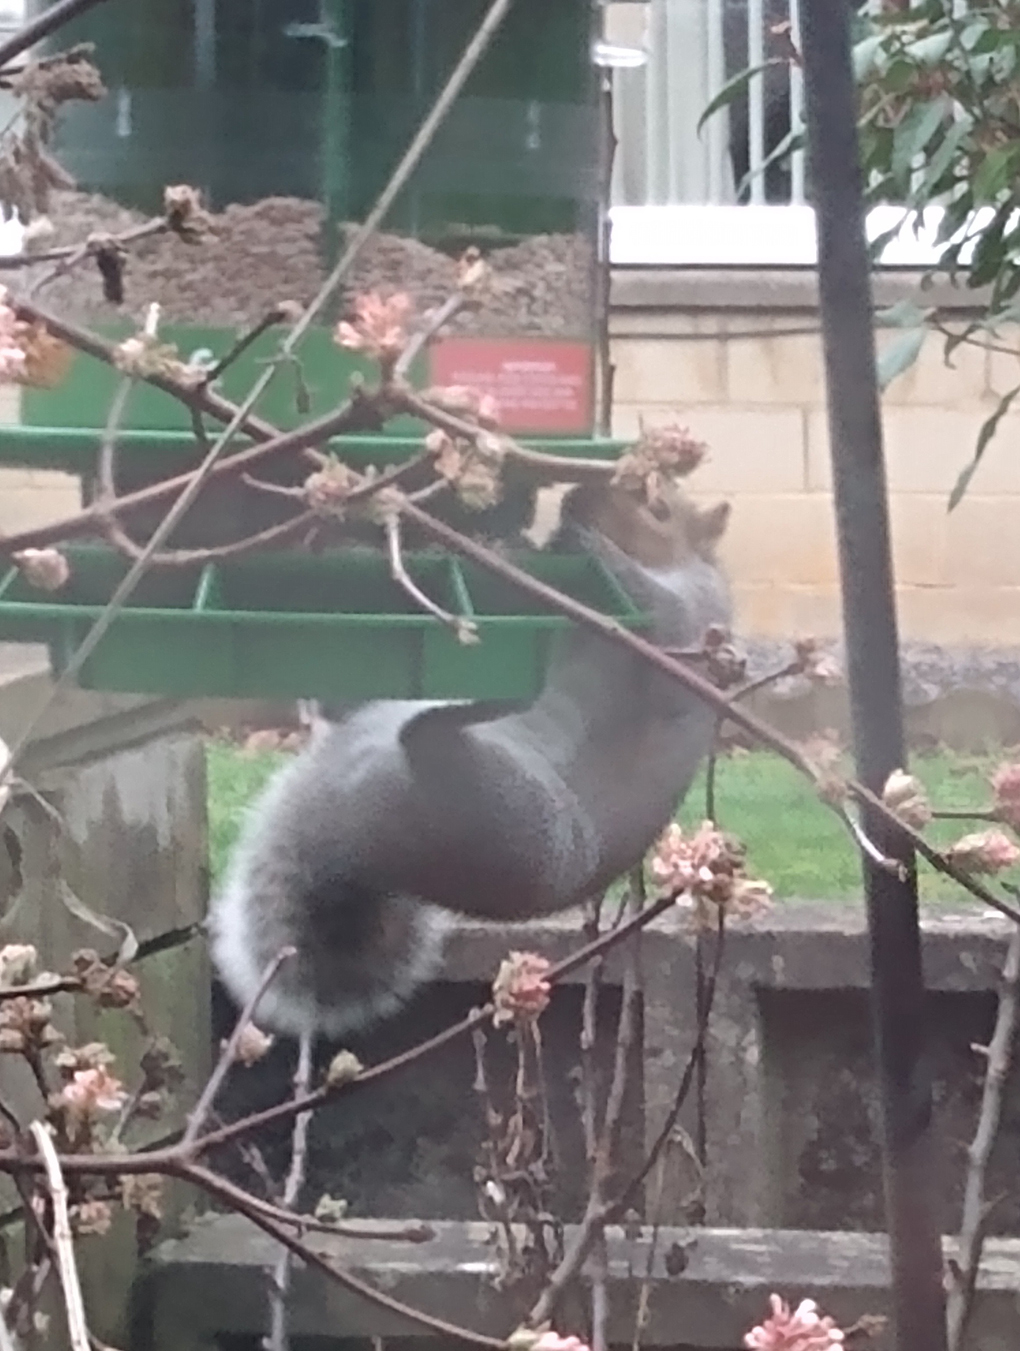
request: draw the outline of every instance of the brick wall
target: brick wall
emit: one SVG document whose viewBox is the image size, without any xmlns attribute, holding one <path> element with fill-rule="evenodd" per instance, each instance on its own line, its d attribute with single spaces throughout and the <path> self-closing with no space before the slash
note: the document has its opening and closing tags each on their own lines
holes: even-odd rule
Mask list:
<svg viewBox="0 0 1020 1351">
<path fill-rule="evenodd" d="M 710 459 L 693 482 L 703 493 L 730 497 L 735 510 L 724 554 L 736 589 L 741 633 L 760 636 L 835 635 L 839 630 L 838 583 L 820 335 L 801 331 L 819 323 L 810 275 L 744 278 L 737 274 L 619 273 L 614 291 L 615 431 L 633 433 L 640 421 L 682 420 L 710 446 Z M 916 366 L 893 383 L 884 398 L 884 424 L 902 635 L 909 640 L 954 643 L 1020 644 L 1020 406 L 1004 418 L 960 508 L 948 514 L 947 497 L 998 397 L 1020 381 L 1020 356 L 970 347 L 957 348 L 952 369 L 944 366 L 941 340 L 930 337 Z M 904 290 L 905 282 L 880 286 L 882 304 Z"/>
</svg>

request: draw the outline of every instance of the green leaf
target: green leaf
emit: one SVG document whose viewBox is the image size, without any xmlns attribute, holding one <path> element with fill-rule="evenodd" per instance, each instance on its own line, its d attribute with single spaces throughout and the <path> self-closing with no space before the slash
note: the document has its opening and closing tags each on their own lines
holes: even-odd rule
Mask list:
<svg viewBox="0 0 1020 1351">
<path fill-rule="evenodd" d="M 916 156 L 923 152 L 946 118 L 951 106 L 945 98 L 940 97 L 928 102 L 915 105 L 895 130 L 891 171 L 895 175 L 909 171 Z"/>
<path fill-rule="evenodd" d="M 786 61 L 778 58 L 771 58 L 762 64 L 741 71 L 724 85 L 703 111 L 697 125 L 696 131 L 699 135 L 706 121 L 713 115 L 734 101 L 739 94 L 744 91 L 754 77 L 776 66 L 786 67 Z"/>
<path fill-rule="evenodd" d="M 906 214 L 902 219 L 893 226 L 879 233 L 868 245 L 868 254 L 870 262 L 874 264 L 880 262 L 882 254 L 887 247 L 900 233 L 907 218 Z"/>
<path fill-rule="evenodd" d="M 912 301 L 908 299 L 903 299 L 889 307 L 876 311 L 875 316 L 876 326 L 887 327 L 914 328 L 924 323 L 926 317 L 932 313 L 931 309 L 923 310 Z"/>
<path fill-rule="evenodd" d="M 907 330 L 888 344 L 878 356 L 877 367 L 879 386 L 884 391 L 894 379 L 914 364 L 923 346 L 927 331 L 925 327 L 920 326 Z"/>
<path fill-rule="evenodd" d="M 1020 147 L 1014 142 L 990 151 L 983 159 L 972 178 L 972 187 L 975 203 L 992 203 L 1009 184 L 1015 175 L 1015 163 L 1020 152 Z"/>
<path fill-rule="evenodd" d="M 787 133 L 778 144 L 768 155 L 757 170 L 746 173 L 735 189 L 735 196 L 739 199 L 744 190 L 756 178 L 762 176 L 773 163 L 785 159 L 804 146 L 806 139 L 806 134 L 803 128 L 796 128 Z"/>
<path fill-rule="evenodd" d="M 884 33 L 866 37 L 853 47 L 852 56 L 855 79 L 861 82 L 881 67 L 883 63 L 880 58 L 884 55 L 883 49 L 886 39 Z"/>
<path fill-rule="evenodd" d="M 969 117 L 964 117 L 952 123 L 941 142 L 931 155 L 925 168 L 921 181 L 911 195 L 911 205 L 923 205 L 955 160 L 961 144 L 970 133 L 973 125 Z"/>
<path fill-rule="evenodd" d="M 997 431 L 999 423 L 1020 391 L 1019 385 L 1002 396 L 997 407 L 981 427 L 972 459 L 959 476 L 949 498 L 948 511 L 954 510 L 964 496 L 983 455 L 985 450 Z"/>
<path fill-rule="evenodd" d="M 943 31 L 930 34 L 907 45 L 907 53 L 917 62 L 927 65 L 935 65 L 945 57 L 953 41 L 953 34 L 949 31 Z"/>
<path fill-rule="evenodd" d="M 1010 201 L 998 208 L 992 221 L 979 233 L 970 264 L 967 286 L 977 288 L 991 284 L 1007 260 L 1007 251 L 1003 237 L 1008 218 L 1015 209 Z"/>
</svg>

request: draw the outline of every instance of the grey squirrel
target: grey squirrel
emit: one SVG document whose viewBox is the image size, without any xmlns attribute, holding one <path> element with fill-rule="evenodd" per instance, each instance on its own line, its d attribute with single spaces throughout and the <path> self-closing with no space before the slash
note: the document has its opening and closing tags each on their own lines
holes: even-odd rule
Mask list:
<svg viewBox="0 0 1020 1351">
<path fill-rule="evenodd" d="M 392 1014 L 440 968 L 444 938 L 455 914 L 487 920 L 517 921 L 562 911 L 589 899 L 639 862 L 671 817 L 710 746 L 715 714 L 694 695 L 604 636 L 577 627 L 564 636 L 550 661 L 544 689 L 531 706 L 514 712 L 480 703 L 380 701 L 359 705 L 337 722 L 320 724 L 306 749 L 276 775 L 246 821 L 210 915 L 214 959 L 227 989 L 238 1002 L 253 997 L 264 968 L 283 947 L 293 945 L 298 954 L 283 966 L 255 1012 L 260 1025 L 300 1037 L 340 1037 Z M 666 647 L 697 647 L 711 625 L 729 625 L 732 604 L 714 552 L 728 520 L 728 504 L 702 509 L 671 487 L 654 510 L 620 487 L 584 485 L 564 501 L 565 530 L 609 567 L 626 591 L 653 616 L 649 638 Z"/>
</svg>

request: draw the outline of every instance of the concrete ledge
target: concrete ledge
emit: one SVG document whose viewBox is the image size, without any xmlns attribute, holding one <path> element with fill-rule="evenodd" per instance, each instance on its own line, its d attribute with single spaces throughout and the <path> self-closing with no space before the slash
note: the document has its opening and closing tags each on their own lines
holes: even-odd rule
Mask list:
<svg viewBox="0 0 1020 1351">
<path fill-rule="evenodd" d="M 665 1229 L 659 1231 L 651 1275 L 651 1294 L 644 1346 L 732 1349 L 767 1310 L 767 1297 L 774 1290 L 793 1300 L 811 1296 L 845 1327 L 862 1316 L 886 1314 L 889 1276 L 886 1239 L 880 1235 L 771 1230 Z M 165 1351 L 210 1344 L 219 1334 L 259 1335 L 266 1328 L 266 1267 L 276 1258 L 276 1245 L 240 1216 L 218 1216 L 199 1223 L 188 1236 L 158 1249 L 141 1289 L 138 1344 Z M 382 1287 L 386 1292 L 429 1313 L 494 1336 L 507 1336 L 527 1308 L 527 1296 L 493 1288 L 497 1269 L 487 1224 L 434 1223 L 435 1238 L 424 1245 L 324 1237 L 309 1238 L 315 1249 Z M 301 1270 L 294 1277 L 291 1330 L 294 1335 L 330 1337 L 423 1336 L 421 1329 L 348 1293 L 318 1273 Z M 1020 1240 L 990 1241 L 981 1275 L 974 1325 L 973 1351 L 1003 1351 L 1020 1346 Z M 610 1292 L 610 1341 L 631 1344 L 637 1296 L 649 1261 L 650 1228 L 632 1241 L 618 1229 L 609 1230 Z M 664 1255 L 675 1246 L 686 1255 L 686 1268 L 676 1277 L 666 1273 Z M 877 1351 L 892 1346 L 887 1334 L 867 1343 Z"/>
<path fill-rule="evenodd" d="M 787 310 L 816 311 L 818 306 L 817 271 L 810 267 L 791 269 L 631 266 L 612 269 L 612 309 L 620 311 L 631 309 L 668 310 Z M 873 278 L 875 304 L 881 307 L 909 297 L 928 306 L 956 309 L 962 312 L 980 312 L 988 295 L 983 291 L 974 291 L 940 282 L 921 293 L 921 272 L 906 269 L 877 272 Z"/>
</svg>

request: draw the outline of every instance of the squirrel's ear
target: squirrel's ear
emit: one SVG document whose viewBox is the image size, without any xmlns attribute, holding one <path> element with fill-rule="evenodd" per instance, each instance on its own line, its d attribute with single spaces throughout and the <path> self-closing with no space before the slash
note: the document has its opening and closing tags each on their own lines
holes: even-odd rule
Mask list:
<svg viewBox="0 0 1020 1351">
<path fill-rule="evenodd" d="M 726 500 L 711 507 L 698 509 L 695 518 L 695 531 L 698 543 L 711 546 L 717 544 L 726 530 L 730 516 L 731 504 Z"/>
</svg>

